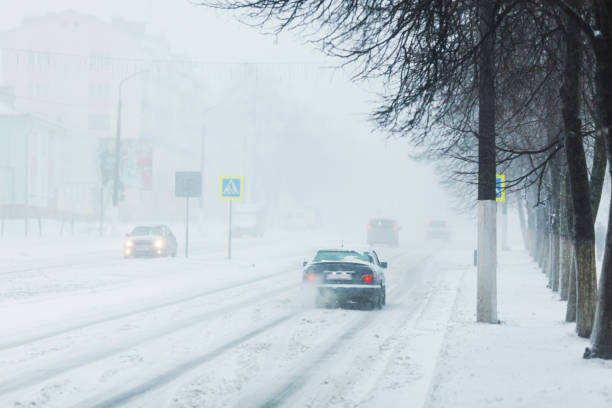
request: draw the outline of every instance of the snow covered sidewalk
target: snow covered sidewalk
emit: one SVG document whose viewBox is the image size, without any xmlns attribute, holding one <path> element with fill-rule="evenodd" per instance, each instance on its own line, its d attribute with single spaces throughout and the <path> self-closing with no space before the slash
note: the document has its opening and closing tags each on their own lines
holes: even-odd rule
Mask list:
<svg viewBox="0 0 612 408">
<path fill-rule="evenodd" d="M 574 330 L 575 325 L 564 322 L 566 303 L 559 300 L 558 296 L 546 288 L 546 278 L 525 251 L 500 252 L 498 263 L 498 317 L 501 321 L 501 325 L 475 324 L 476 272 L 466 274 L 461 286 L 436 367 L 425 406 L 429 408 L 438 407 L 556 407 L 612 407 L 612 361 L 584 360 L 580 357 L 589 342 L 576 336 Z"/>
</svg>

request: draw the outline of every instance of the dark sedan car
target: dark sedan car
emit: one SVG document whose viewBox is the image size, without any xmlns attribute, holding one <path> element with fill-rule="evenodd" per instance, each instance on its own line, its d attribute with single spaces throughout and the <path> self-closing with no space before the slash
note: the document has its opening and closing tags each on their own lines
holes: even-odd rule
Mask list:
<svg viewBox="0 0 612 408">
<path fill-rule="evenodd" d="M 392 219 L 376 218 L 375 219 L 371 219 L 367 227 L 367 241 L 368 245 L 380 245 L 399 246 L 399 228 L 396 221 Z"/>
<path fill-rule="evenodd" d="M 314 292 L 316 307 L 348 306 L 352 304 L 370 309 L 383 307 L 386 302 L 386 290 L 384 269 L 388 268 L 386 262 L 381 263 L 375 251 L 359 251 L 343 249 L 319 250 L 311 262 L 305 262 L 303 274 L 303 290 Z"/>
<path fill-rule="evenodd" d="M 175 257 L 177 253 L 177 241 L 170 228 L 164 225 L 158 225 L 154 226 L 137 226 L 127 235 L 124 244 L 124 258 L 137 257 L 153 257 L 170 256 Z"/>
</svg>

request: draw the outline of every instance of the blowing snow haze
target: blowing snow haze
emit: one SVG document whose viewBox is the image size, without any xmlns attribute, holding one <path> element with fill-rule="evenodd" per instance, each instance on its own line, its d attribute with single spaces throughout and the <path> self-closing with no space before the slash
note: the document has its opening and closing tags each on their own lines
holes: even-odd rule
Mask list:
<svg viewBox="0 0 612 408">
<path fill-rule="evenodd" d="M 567 308 L 546 292 L 572 243 L 545 226 L 562 209 L 551 210 L 557 191 L 536 207 L 540 192 L 530 178 L 513 184 L 527 163 L 478 167 L 478 114 L 459 110 L 475 106 L 467 79 L 459 89 L 444 83 L 414 126 L 401 126 L 419 111 L 408 86 L 387 118 L 381 110 L 401 83 L 414 83 L 414 66 L 376 66 L 366 79 L 367 64 L 332 55 L 341 36 L 318 42 L 317 34 L 335 32 L 316 18 L 301 28 L 276 31 L 274 23 L 253 27 L 252 7 L 235 12 L 190 1 L 0 0 L 0 325 L 0 407 L 354 407 L 489 407 L 492 400 L 503 406 L 610 406 L 609 362 L 573 359 L 590 345 L 589 357 L 600 357 L 602 348 L 559 321 Z M 605 237 L 605 210 L 598 213 L 598 257 Z M 385 29 L 360 34 L 356 44 L 374 43 Z M 466 99 L 445 107 L 446 90 Z M 551 347 L 542 350 L 525 343 L 530 336 Z M 574 310 L 569 302 L 567 316 L 584 316 L 581 302 Z M 555 192 L 553 175 L 540 184 Z M 273 16 L 283 21 L 285 9 L 273 9 Z M 418 46 L 404 48 L 408 61 Z M 263 2 L 264 11 L 283 0 Z M 339 7 L 336 13 L 352 13 L 353 8 Z M 294 14 L 308 19 L 311 9 Z M 456 127 L 463 119 L 472 130 Z M 587 155 L 596 148 L 587 143 Z"/>
</svg>

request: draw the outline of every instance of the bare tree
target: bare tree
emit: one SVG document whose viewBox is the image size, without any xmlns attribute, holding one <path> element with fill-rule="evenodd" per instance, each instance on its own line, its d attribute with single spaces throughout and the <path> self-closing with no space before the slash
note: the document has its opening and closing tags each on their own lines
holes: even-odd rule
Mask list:
<svg viewBox="0 0 612 408">
<path fill-rule="evenodd" d="M 555 289 L 560 279 L 562 292 L 575 286 L 577 297 L 577 331 L 582 337 L 590 334 L 595 316 L 593 346 L 587 356 L 612 358 L 612 236 L 609 228 L 597 312 L 595 306 L 593 214 L 601 192 L 601 140 L 596 143 L 590 182 L 588 168 L 590 150 L 585 150 L 586 132 L 581 119 L 586 101 L 595 100 L 592 107 L 599 131 L 606 140 L 608 161 L 612 160 L 612 104 L 612 30 L 608 2 L 592 0 L 578 7 L 569 1 L 451 0 L 378 1 L 262 0 L 208 0 L 201 3 L 236 11 L 240 17 L 252 23 L 273 28 L 275 32 L 297 28 L 326 53 L 342 58 L 358 78 L 383 78 L 385 89 L 381 104 L 374 114 L 376 122 L 391 133 L 410 138 L 431 157 L 445 157 L 460 164 L 454 174 L 456 180 L 473 183 L 478 173 L 478 200 L 494 203 L 496 170 L 498 166 L 513 175 L 510 186 L 516 188 L 530 188 L 533 205 L 546 206 L 535 211 L 527 206 L 526 223 L 529 230 L 537 229 L 551 239 L 539 240 L 535 256 L 550 274 L 551 286 Z M 571 214 L 576 260 L 576 281 L 567 278 L 568 266 L 558 267 L 558 216 L 567 206 L 558 184 L 567 170 L 571 200 Z M 593 85 L 580 69 L 584 56 L 593 56 L 597 67 L 595 99 L 585 97 L 581 81 Z M 479 315 L 479 320 L 494 321 L 494 279 L 483 292 L 479 289 L 479 305 L 491 302 Z M 543 90 L 552 84 L 563 83 L 558 95 L 563 110 L 552 121 L 544 109 L 554 107 L 557 99 Z M 492 257 L 486 268 L 495 274 L 495 261 Z M 572 231 L 566 221 L 561 231 Z M 494 244 L 484 252 L 495 253 Z M 583 45 L 586 37 L 589 50 Z"/>
</svg>

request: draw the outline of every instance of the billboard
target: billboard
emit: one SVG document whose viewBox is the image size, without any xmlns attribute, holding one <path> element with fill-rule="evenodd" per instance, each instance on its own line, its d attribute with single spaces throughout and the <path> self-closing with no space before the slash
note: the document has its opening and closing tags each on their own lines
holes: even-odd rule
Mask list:
<svg viewBox="0 0 612 408">
<path fill-rule="evenodd" d="M 123 139 L 120 143 L 120 151 L 119 174 L 120 182 L 124 189 L 148 190 L 152 190 L 152 148 L 151 141 L 146 139 Z M 99 160 L 100 175 L 103 185 L 114 180 L 115 138 L 105 138 L 100 139 L 98 156 Z"/>
</svg>

